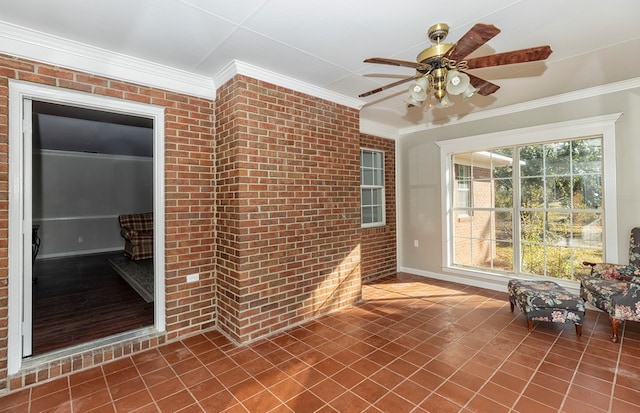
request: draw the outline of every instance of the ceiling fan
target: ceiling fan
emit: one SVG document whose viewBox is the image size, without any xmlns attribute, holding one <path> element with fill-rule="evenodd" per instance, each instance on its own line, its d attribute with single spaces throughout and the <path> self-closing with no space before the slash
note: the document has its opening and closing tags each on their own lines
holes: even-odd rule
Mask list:
<svg viewBox="0 0 640 413">
<path fill-rule="evenodd" d="M 466 72 L 467 70 L 542 60 L 546 59 L 552 52 L 550 46 L 541 46 L 467 59 L 465 58 L 500 32 L 494 25 L 477 23 L 454 44 L 442 43 L 448 34 L 449 28 L 447 24 L 440 23 L 429 27 L 428 35 L 433 44 L 418 55 L 415 62 L 388 58 L 375 57 L 366 59 L 363 62 L 415 68 L 416 74 L 359 95 L 359 97 L 365 97 L 413 80 L 406 103 L 409 107 L 422 105 L 429 97 L 429 106 L 446 107 L 452 104 L 449 95 L 461 95 L 468 98 L 476 93 L 486 96 L 498 91 L 499 86 Z"/>
</svg>

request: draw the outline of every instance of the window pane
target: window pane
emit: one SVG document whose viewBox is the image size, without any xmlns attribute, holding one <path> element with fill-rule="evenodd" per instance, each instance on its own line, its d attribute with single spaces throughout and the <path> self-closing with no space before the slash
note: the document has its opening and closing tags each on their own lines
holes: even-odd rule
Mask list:
<svg viewBox="0 0 640 413">
<path fill-rule="evenodd" d="M 488 208 L 493 206 L 493 202 L 492 195 L 493 197 L 492 185 L 490 180 L 474 180 L 472 186 L 472 206 L 478 208 Z M 474 171 L 478 169 L 479 168 L 474 168 Z"/>
<path fill-rule="evenodd" d="M 375 170 L 374 180 L 374 184 L 377 185 L 383 185 L 383 170 L 378 170 Z"/>
<path fill-rule="evenodd" d="M 379 206 L 376 206 L 372 207 L 372 218 L 373 222 L 381 222 L 382 220 L 382 208 Z"/>
<path fill-rule="evenodd" d="M 531 208 L 544 207 L 544 182 L 542 178 L 523 178 L 521 181 L 521 206 L 524 207 Z"/>
<path fill-rule="evenodd" d="M 369 223 L 373 223 L 373 212 L 371 207 L 362 207 L 362 223 L 365 224 Z"/>
<path fill-rule="evenodd" d="M 383 154 L 380 152 L 374 152 L 373 155 L 374 159 L 373 160 L 373 166 L 378 169 L 382 169 L 383 167 Z"/>
<path fill-rule="evenodd" d="M 363 206 L 369 206 L 373 204 L 373 190 L 364 188 L 362 189 L 361 190 L 361 202 Z"/>
<path fill-rule="evenodd" d="M 559 212 L 547 213 L 547 221 L 546 244 L 565 246 L 570 244 L 572 237 L 571 213 Z"/>
<path fill-rule="evenodd" d="M 564 175 L 570 173 L 570 149 L 571 147 L 570 142 L 558 142 L 544 145 L 545 175 Z"/>
<path fill-rule="evenodd" d="M 495 214 L 496 220 L 495 227 L 495 238 L 498 240 L 513 240 L 513 227 L 512 212 L 508 211 L 497 211 Z"/>
<path fill-rule="evenodd" d="M 496 244 L 496 254 L 493 265 L 494 269 L 505 271 L 513 271 L 513 243 L 509 242 L 505 242 L 497 241 Z"/>
<path fill-rule="evenodd" d="M 373 185 L 375 184 L 374 179 L 374 171 L 370 169 L 363 169 L 362 172 L 362 185 Z"/>
<path fill-rule="evenodd" d="M 471 257 L 471 240 L 464 238 L 456 238 L 454 242 L 454 263 L 458 265 L 468 266 L 472 264 Z"/>
<path fill-rule="evenodd" d="M 498 208 L 511 208 L 513 205 L 513 186 L 511 178 L 507 178 L 503 179 L 494 179 L 494 185 L 495 207 Z"/>
<path fill-rule="evenodd" d="M 527 243 L 523 242 L 521 246 L 521 253 L 522 257 L 521 262 L 521 269 L 523 273 L 532 274 L 545 275 L 545 264 L 544 245 L 539 243 Z"/>
<path fill-rule="evenodd" d="M 552 277 L 569 279 L 572 277 L 573 269 L 573 261 L 571 251 L 571 249 L 567 247 L 555 246 L 551 245 L 546 247 L 545 253 L 546 253 L 546 275 Z"/>
<path fill-rule="evenodd" d="M 548 208 L 567 208 L 571 207 L 571 178 L 567 176 L 558 176 L 556 177 L 551 177 L 546 179 L 546 200 Z"/>
<path fill-rule="evenodd" d="M 530 176 L 543 176 L 543 157 L 542 146 L 537 146 L 527 146 L 519 148 L 520 164 L 520 174 L 525 177 Z"/>
<path fill-rule="evenodd" d="M 455 237 L 460 237 L 469 238 L 472 236 L 471 225 L 471 219 L 469 219 L 469 215 L 465 215 L 463 219 L 456 221 L 454 225 L 455 229 L 454 233 Z"/>
<path fill-rule="evenodd" d="M 382 198 L 382 189 L 374 189 L 372 190 L 373 194 L 373 203 L 377 205 L 381 205 L 383 201 Z"/>
<path fill-rule="evenodd" d="M 361 153 L 361 158 L 362 166 L 370 168 L 374 167 L 374 154 L 370 151 L 362 150 Z"/>
<path fill-rule="evenodd" d="M 493 211 L 474 211 L 472 219 L 473 237 L 478 238 L 493 238 L 493 224 L 492 219 Z"/>
<path fill-rule="evenodd" d="M 573 163 L 573 174 L 597 173 L 600 174 L 602 170 L 602 140 L 599 138 L 589 139 L 572 141 Z"/>
<path fill-rule="evenodd" d="M 523 211 L 521 214 L 521 237 L 522 241 L 543 242 L 544 238 L 544 231 L 545 225 L 543 212 Z"/>
<path fill-rule="evenodd" d="M 602 225 L 601 214 L 589 213 L 573 213 L 573 242 L 576 247 L 587 248 L 596 248 L 602 251 L 603 245 L 603 241 L 602 234 L 603 230 Z"/>
<path fill-rule="evenodd" d="M 586 175 L 579 177 L 575 177 L 573 181 L 573 196 L 574 208 L 587 209 L 600 209 L 602 206 L 602 199 L 603 189 L 600 175 Z"/>
<path fill-rule="evenodd" d="M 487 268 L 492 268 L 493 256 L 493 247 L 494 243 L 490 240 L 475 240 L 472 245 L 473 251 L 472 250 L 473 261 L 473 265 L 475 266 Z"/>
</svg>

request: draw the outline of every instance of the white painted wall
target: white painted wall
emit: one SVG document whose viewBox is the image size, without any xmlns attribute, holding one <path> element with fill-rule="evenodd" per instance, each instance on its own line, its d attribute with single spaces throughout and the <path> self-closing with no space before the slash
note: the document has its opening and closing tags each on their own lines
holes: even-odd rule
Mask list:
<svg viewBox="0 0 640 413">
<path fill-rule="evenodd" d="M 33 223 L 40 225 L 39 234 L 42 241 L 38 258 L 74 255 L 117 250 L 123 249 L 124 242 L 119 233 L 118 214 L 153 211 L 153 158 L 62 151 L 42 150 L 33 153 Z"/>
</svg>

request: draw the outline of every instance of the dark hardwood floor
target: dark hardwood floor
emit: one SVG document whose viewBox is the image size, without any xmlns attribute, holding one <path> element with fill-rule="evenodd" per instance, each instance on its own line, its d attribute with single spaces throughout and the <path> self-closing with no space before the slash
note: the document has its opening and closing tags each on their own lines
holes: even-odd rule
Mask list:
<svg viewBox="0 0 640 413">
<path fill-rule="evenodd" d="M 143 327 L 153 325 L 154 303 L 146 303 L 109 265 L 107 261 L 109 257 L 122 255 L 122 252 L 37 260 L 34 265 L 33 273 L 37 280 L 33 285 L 33 356 Z"/>
</svg>

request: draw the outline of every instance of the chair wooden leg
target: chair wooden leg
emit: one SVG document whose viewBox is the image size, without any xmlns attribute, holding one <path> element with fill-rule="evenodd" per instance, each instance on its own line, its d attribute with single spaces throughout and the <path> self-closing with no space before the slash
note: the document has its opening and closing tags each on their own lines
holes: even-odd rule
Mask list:
<svg viewBox="0 0 640 413">
<path fill-rule="evenodd" d="M 575 327 L 577 336 L 581 336 L 582 334 L 582 324 L 575 324 Z"/>
<path fill-rule="evenodd" d="M 614 343 L 618 343 L 618 329 L 620 325 L 621 325 L 623 321 L 619 319 L 616 319 L 610 316 L 610 319 L 612 327 L 612 336 L 610 340 Z"/>
<path fill-rule="evenodd" d="M 511 298 L 510 301 L 510 309 L 512 313 L 514 310 L 514 302 Z"/>
<path fill-rule="evenodd" d="M 532 331 L 534 327 L 534 323 L 533 320 L 529 319 L 527 321 L 528 327 L 528 331 L 530 332 Z"/>
</svg>

